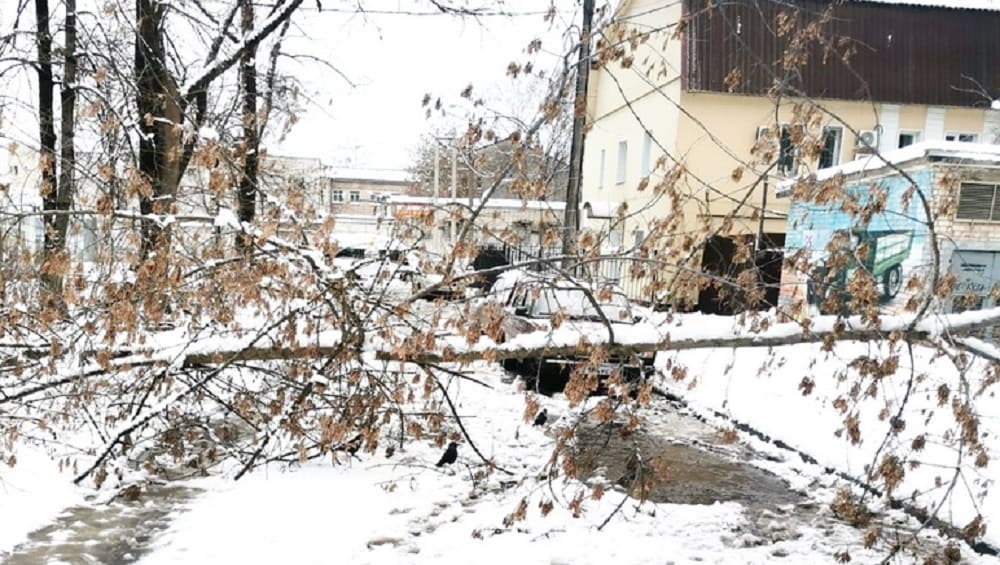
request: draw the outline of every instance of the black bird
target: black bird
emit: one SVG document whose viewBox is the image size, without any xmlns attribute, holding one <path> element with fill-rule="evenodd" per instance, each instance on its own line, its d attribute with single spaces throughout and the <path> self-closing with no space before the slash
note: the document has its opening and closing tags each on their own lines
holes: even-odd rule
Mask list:
<svg viewBox="0 0 1000 565">
<path fill-rule="evenodd" d="M 545 424 L 547 420 L 547 409 L 544 409 L 538 413 L 534 420 L 533 426 L 541 426 Z"/>
<path fill-rule="evenodd" d="M 439 461 L 436 465 L 437 467 L 441 467 L 448 464 L 454 463 L 457 459 L 457 450 L 458 444 L 455 442 L 450 442 L 446 450 Z"/>
</svg>

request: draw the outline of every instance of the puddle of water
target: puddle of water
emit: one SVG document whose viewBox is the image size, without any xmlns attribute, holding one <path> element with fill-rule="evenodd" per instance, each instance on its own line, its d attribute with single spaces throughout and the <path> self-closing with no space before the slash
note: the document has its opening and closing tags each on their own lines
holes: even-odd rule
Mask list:
<svg viewBox="0 0 1000 565">
<path fill-rule="evenodd" d="M 14 549 L 11 554 L 0 556 L 5 565 L 71 564 L 76 565 L 122 565 L 134 562 L 149 549 L 151 540 L 169 525 L 169 516 L 180 509 L 200 491 L 189 487 L 177 485 L 153 485 L 148 487 L 134 500 L 119 499 L 108 504 L 70 507 L 51 524 L 30 534 L 27 541 Z"/>
<path fill-rule="evenodd" d="M 665 481 L 657 481 L 647 497 L 652 501 L 685 504 L 710 504 L 723 501 L 737 501 L 749 506 L 779 506 L 798 503 L 804 499 L 802 495 L 790 489 L 789 485 L 780 477 L 741 461 L 685 444 L 670 442 L 643 429 L 626 438 L 622 437 L 619 428 L 582 428 L 578 434 L 576 455 L 583 477 L 589 477 L 599 471 L 611 482 L 628 476 L 628 462 L 637 449 L 643 461 L 649 462 L 655 459 L 665 463 L 669 473 Z"/>
</svg>

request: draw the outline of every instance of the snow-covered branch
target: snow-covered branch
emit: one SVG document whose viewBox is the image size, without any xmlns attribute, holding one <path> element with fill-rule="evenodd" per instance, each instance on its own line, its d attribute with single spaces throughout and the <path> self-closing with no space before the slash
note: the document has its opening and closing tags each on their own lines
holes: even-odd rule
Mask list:
<svg viewBox="0 0 1000 565">
<path fill-rule="evenodd" d="M 927 341 L 947 335 L 964 333 L 1000 324 L 1000 307 L 991 309 L 917 319 L 912 315 L 884 316 L 877 326 L 864 325 L 859 317 L 841 318 L 834 316 L 819 317 L 806 324 L 795 322 L 778 323 L 759 330 L 740 325 L 729 328 L 721 328 L 692 323 L 652 325 L 642 324 L 618 330 L 614 343 L 608 341 L 606 332 L 583 333 L 567 328 L 522 334 L 504 343 L 497 344 L 485 338 L 470 347 L 456 341 L 436 350 L 414 352 L 378 351 L 378 358 L 419 363 L 468 362 L 484 359 L 494 360 L 531 358 L 543 355 L 550 356 L 586 355 L 593 346 L 601 346 L 610 354 L 621 354 L 713 348 L 764 347 L 833 341 L 860 341 L 898 338 L 913 341 Z M 968 338 L 962 338 L 955 343 L 972 353 L 991 359 L 1000 360 L 980 341 L 970 342 Z"/>
</svg>

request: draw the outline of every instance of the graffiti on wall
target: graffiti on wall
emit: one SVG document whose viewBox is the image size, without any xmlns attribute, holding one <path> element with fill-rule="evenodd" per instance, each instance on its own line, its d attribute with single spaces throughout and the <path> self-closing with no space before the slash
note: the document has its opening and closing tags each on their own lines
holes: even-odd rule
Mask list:
<svg viewBox="0 0 1000 565">
<path fill-rule="evenodd" d="M 841 251 L 845 259 L 841 264 L 833 264 L 828 256 L 821 260 L 811 271 L 807 280 L 807 297 L 808 303 L 817 307 L 826 302 L 832 292 L 842 292 L 841 302 L 848 300 L 847 287 L 856 270 L 861 269 L 871 274 L 876 283 L 880 302 L 887 303 L 897 296 L 902 286 L 904 273 L 903 263 L 909 256 L 912 247 L 913 231 L 895 231 L 891 230 L 873 231 L 862 229 L 856 229 L 851 231 L 838 233 L 836 239 L 843 239 L 849 243 L 849 247 Z"/>
<path fill-rule="evenodd" d="M 874 282 L 879 305 L 891 309 L 902 305 L 906 281 L 925 265 L 925 242 L 927 234 L 922 207 L 917 198 L 903 198 L 910 184 L 906 180 L 890 176 L 879 181 L 878 188 L 885 193 L 885 210 L 873 215 L 866 224 L 847 211 L 858 206 L 846 206 L 841 202 L 818 204 L 798 201 L 791 203 L 786 241 L 787 255 L 804 252 L 809 258 L 809 268 L 797 268 L 787 263 L 782 274 L 782 304 L 789 306 L 799 302 L 819 310 L 830 310 L 832 305 L 842 308 L 851 303 L 851 281 L 859 270 L 869 274 Z M 870 181 L 847 186 L 847 192 L 857 199 L 860 206 L 866 205 L 871 191 Z M 929 194 L 932 176 L 929 170 L 910 175 Z"/>
</svg>

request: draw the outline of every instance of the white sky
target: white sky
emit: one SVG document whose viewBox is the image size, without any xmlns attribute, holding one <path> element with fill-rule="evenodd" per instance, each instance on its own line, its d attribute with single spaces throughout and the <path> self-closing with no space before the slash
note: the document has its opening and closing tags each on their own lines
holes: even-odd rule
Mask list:
<svg viewBox="0 0 1000 565">
<path fill-rule="evenodd" d="M 553 25 L 542 19 L 550 0 L 444 0 L 451 5 L 498 5 L 507 12 L 527 15 L 464 18 L 448 15 L 400 15 L 385 12 L 434 12 L 428 0 L 321 0 L 324 10 L 317 13 L 315 0 L 306 0 L 294 20 L 283 50 L 324 61 L 333 66 L 356 86 L 350 86 L 338 73 L 313 59 L 283 60 L 283 71 L 297 75 L 304 82 L 307 108 L 284 141 L 271 140 L 267 145 L 273 154 L 322 158 L 344 166 L 349 158 L 353 167 L 401 169 L 408 167 L 422 134 L 465 126 L 465 105 L 450 108 L 451 121 L 437 116 L 428 120 L 420 103 L 427 92 L 448 104 L 462 103 L 459 93 L 471 82 L 490 107 L 526 107 L 511 94 L 527 90 L 506 76 L 507 64 L 514 60 L 525 62 L 527 45 L 533 38 L 543 39 L 543 52 L 534 56 L 536 68 L 549 70 L 556 62 L 554 54 L 565 51 L 563 32 L 577 17 L 577 0 L 555 0 L 560 11 Z M 30 107 L 16 118 L 8 105 L 0 136 L 30 142 L 37 134 L 36 118 Z M 19 73 L 17 86 L 10 80 L 1 86 L 3 96 L 27 99 L 32 108 L 35 102 L 34 73 Z M 0 22 L 7 33 L 12 23 L 14 0 L 0 0 Z M 21 23 L 22 29 L 31 29 L 34 24 L 30 8 Z M 218 5 L 219 0 L 206 0 L 206 5 Z M 358 13 L 357 6 L 362 4 L 366 12 Z"/>
<path fill-rule="evenodd" d="M 459 94 L 470 82 L 490 107 L 510 107 L 516 104 L 510 93 L 520 90 L 505 73 L 509 62 L 524 61 L 527 44 L 534 38 L 543 39 L 543 51 L 554 53 L 564 51 L 562 36 L 568 20 L 575 17 L 575 0 L 564 0 L 555 26 L 544 22 L 542 14 L 549 3 L 543 0 L 506 0 L 509 11 L 530 11 L 534 14 L 515 17 L 458 18 L 450 16 L 389 15 L 304 12 L 295 20 L 300 27 L 297 40 L 286 42 L 286 51 L 308 53 L 331 63 L 357 86 L 352 88 L 339 74 L 314 62 L 285 61 L 287 70 L 306 80 L 314 103 L 283 143 L 271 145 L 271 152 L 334 159 L 353 158 L 353 165 L 376 168 L 406 168 L 421 135 L 434 129 L 446 130 L 465 120 L 427 119 L 420 102 L 427 92 L 447 105 L 463 102 Z M 408 7 L 426 12 L 428 3 L 387 0 L 372 2 L 365 0 L 365 9 Z M 554 66 L 556 57 L 544 54 L 535 57 L 536 67 L 548 69 Z M 453 107 L 449 114 L 464 118 L 464 107 Z"/>
</svg>

